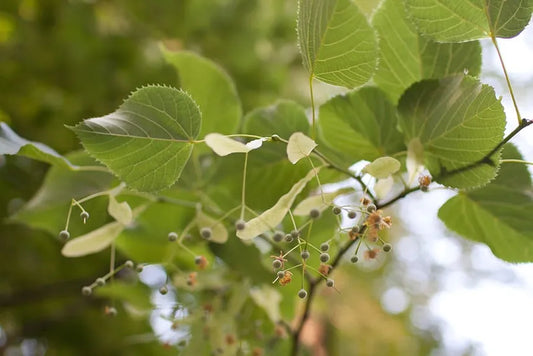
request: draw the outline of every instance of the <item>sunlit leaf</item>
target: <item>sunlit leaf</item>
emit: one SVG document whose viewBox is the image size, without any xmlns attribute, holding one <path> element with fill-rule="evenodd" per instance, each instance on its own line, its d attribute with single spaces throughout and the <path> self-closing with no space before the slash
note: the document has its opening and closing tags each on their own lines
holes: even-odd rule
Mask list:
<svg viewBox="0 0 533 356">
<path fill-rule="evenodd" d="M 498 161 L 498 155 L 492 156 L 493 162 L 481 163 L 470 169 L 463 168 L 480 160 L 492 150 L 503 138 L 505 123 L 505 115 L 501 103 L 495 96 L 493 88 L 467 76 L 459 75 L 437 80 L 426 80 L 413 85 L 402 97 L 399 104 L 401 115 L 400 125 L 408 142 L 415 138 L 419 139 L 424 148 L 424 157 L 425 165 L 438 183 L 458 188 L 471 188 L 483 185 L 495 177 Z"/>
<path fill-rule="evenodd" d="M 394 178 L 392 176 L 388 176 L 390 177 L 379 179 L 377 180 L 373 188 L 378 199 L 382 199 L 387 196 L 387 195 L 391 190 L 393 186 L 394 182 Z"/>
<path fill-rule="evenodd" d="M 128 203 L 125 201 L 119 203 L 113 195 L 109 196 L 108 212 L 116 221 L 122 223 L 120 224 L 126 225 L 130 224 L 133 218 L 132 210 Z"/>
<path fill-rule="evenodd" d="M 198 229 L 200 230 L 205 227 L 209 227 L 212 231 L 211 236 L 209 239 L 210 242 L 221 243 L 225 243 L 228 238 L 228 232 L 226 228 L 222 222 L 215 219 L 207 215 L 200 210 L 198 210 L 196 216 L 196 221 Z"/>
<path fill-rule="evenodd" d="M 399 170 L 401 165 L 399 161 L 394 158 L 385 156 L 378 158 L 369 164 L 364 167 L 362 171 L 364 173 L 369 174 L 376 178 L 381 179 L 386 178 L 395 173 Z"/>
<path fill-rule="evenodd" d="M 135 91 L 115 112 L 102 117 L 85 120 L 72 128 L 79 138 L 87 151 L 94 157 L 106 165 L 122 180 L 130 187 L 142 191 L 158 191 L 171 185 L 178 179 L 192 151 L 192 142 L 198 135 L 201 123 L 200 113 L 196 104 L 185 92 L 170 87 L 148 86 Z"/>
<path fill-rule="evenodd" d="M 299 0 L 297 30 L 300 49 L 304 65 L 311 75 L 320 80 L 327 83 L 352 88 L 365 84 L 371 77 L 375 69 L 377 61 L 377 43 L 373 29 L 369 25 L 367 20 L 354 3 L 349 0 Z"/>
<path fill-rule="evenodd" d="M 305 188 L 306 184 L 317 175 L 320 168 L 313 169 L 303 178 L 293 185 L 289 192 L 282 196 L 275 205 L 258 216 L 247 222 L 244 230 L 237 231 L 237 236 L 244 240 L 249 240 L 263 233 L 276 227 L 283 219 L 288 212 L 298 194 Z"/>
<path fill-rule="evenodd" d="M 439 210 L 439 218 L 445 223 L 448 228 L 469 239 L 487 244 L 491 249 L 495 256 L 510 262 L 533 262 L 533 220 L 530 215 L 533 210 L 533 198 L 531 194 L 531 177 L 526 167 L 521 164 L 507 163 L 502 165 L 498 177 L 492 182 L 481 189 L 459 194 L 446 202 Z M 502 158 L 509 159 L 522 159 L 521 155 L 514 146 L 509 144 L 504 147 Z"/>
<path fill-rule="evenodd" d="M 235 133 L 242 115 L 242 111 L 239 97 L 233 81 L 227 73 L 215 63 L 194 53 L 186 51 L 173 52 L 162 48 L 164 58 L 167 62 L 175 67 L 178 72 L 180 87 L 191 95 L 199 107 L 202 114 L 202 125 L 199 133 L 199 137 L 203 137 L 207 134 L 213 132 L 219 132 L 225 134 Z"/>
<path fill-rule="evenodd" d="M 71 164 L 68 159 L 64 157 L 51 148 L 41 143 L 29 141 L 19 136 L 4 122 L 0 122 L 0 155 L 19 155 L 24 156 L 51 164 L 66 168 L 72 169 L 78 167 Z"/>
<path fill-rule="evenodd" d="M 300 132 L 296 132 L 290 136 L 287 146 L 287 155 L 290 162 L 294 164 L 301 159 L 310 155 L 310 154 L 317 145 L 313 140 L 304 134 Z"/>
<path fill-rule="evenodd" d="M 474 41 L 466 43 L 438 43 L 420 35 L 415 26 L 408 18 L 403 1 L 393 0 L 386 0 L 381 5 L 371 21 L 380 35 L 379 47 L 380 55 L 379 65 L 374 78 L 377 85 L 384 90 L 393 102 L 397 102 L 403 92 L 412 84 L 422 79 L 438 78 L 457 73 L 463 73 L 466 69 L 470 75 L 475 76 L 479 74 L 481 66 L 481 47 L 478 41 Z"/>
<path fill-rule="evenodd" d="M 420 32 L 442 42 L 459 42 L 482 38 L 490 37 L 491 31 L 497 37 L 509 38 L 518 35 L 528 23 L 531 16 L 532 4 L 530 0 L 471 0 L 467 1 L 445 0 L 406 0 L 406 5 Z"/>
<path fill-rule="evenodd" d="M 363 159 L 370 161 L 385 155 L 390 155 L 404 150 L 403 137 L 397 129 L 398 115 L 396 109 L 379 88 L 366 87 L 345 95 L 333 97 L 319 108 L 319 128 L 320 142 L 332 149 L 344 159 L 348 165 Z"/>
</svg>

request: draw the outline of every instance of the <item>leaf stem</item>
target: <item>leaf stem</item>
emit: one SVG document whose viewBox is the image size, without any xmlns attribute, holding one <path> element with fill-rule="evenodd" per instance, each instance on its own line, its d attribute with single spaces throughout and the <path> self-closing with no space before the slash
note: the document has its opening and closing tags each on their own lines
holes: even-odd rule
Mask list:
<svg viewBox="0 0 533 356">
<path fill-rule="evenodd" d="M 246 205 L 245 203 L 246 183 L 247 168 L 248 158 L 248 152 L 246 152 L 245 155 L 243 173 L 242 183 L 241 204 L 241 210 L 240 219 L 244 219 L 245 209 Z"/>
<path fill-rule="evenodd" d="M 313 74 L 311 74 L 309 78 L 310 99 L 311 103 L 312 117 L 312 126 L 311 137 L 314 141 L 315 140 L 316 136 L 316 119 L 315 106 L 313 88 Z"/>
</svg>

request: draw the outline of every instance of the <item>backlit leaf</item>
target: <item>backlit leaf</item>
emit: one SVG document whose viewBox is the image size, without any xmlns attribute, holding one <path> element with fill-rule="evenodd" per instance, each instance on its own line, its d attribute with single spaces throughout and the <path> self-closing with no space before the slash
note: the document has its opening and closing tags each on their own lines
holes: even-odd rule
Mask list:
<svg viewBox="0 0 533 356">
<path fill-rule="evenodd" d="M 439 210 L 439 218 L 445 223 L 448 228 L 469 239 L 487 244 L 491 249 L 495 256 L 510 262 L 533 262 L 533 220 L 530 215 L 533 210 L 533 198 L 531 194 L 531 178 L 527 169 L 523 164 L 505 163 L 501 168 L 497 178 L 482 189 L 461 193 L 447 201 Z M 514 146 L 507 144 L 503 151 L 502 158 L 509 159 L 522 159 L 521 155 Z"/>
<path fill-rule="evenodd" d="M 446 0 L 406 0 L 407 8 L 421 33 L 442 42 L 459 42 L 489 37 L 492 31 L 496 37 L 510 38 L 518 35 L 528 23 L 531 16 L 532 4 L 530 0 L 470 0 L 466 1 Z"/>
<path fill-rule="evenodd" d="M 466 43 L 437 43 L 426 37 L 419 35 L 415 25 L 408 19 L 403 1 L 393 0 L 385 0 L 374 16 L 372 23 L 380 35 L 379 48 L 380 56 L 379 65 L 374 78 L 375 83 L 386 92 L 393 102 L 397 102 L 403 92 L 412 84 L 422 79 L 438 78 L 457 73 L 463 73 L 466 69 L 470 75 L 475 76 L 479 74 L 481 66 L 481 47 L 478 41 L 474 41 Z"/>
<path fill-rule="evenodd" d="M 157 191 L 172 185 L 179 177 L 182 170 L 189 158 L 193 147 L 192 141 L 198 136 L 201 123 L 200 113 L 196 104 L 185 92 L 170 87 L 148 86 L 135 91 L 114 113 L 101 117 L 85 120 L 72 128 L 79 138 L 87 151 L 94 157 L 109 167 L 111 171 L 132 188 L 142 191 Z"/>
<path fill-rule="evenodd" d="M 417 137 L 424 148 L 424 161 L 434 180 L 445 185 L 460 188 L 471 188 L 483 185 L 495 177 L 498 164 L 498 155 L 492 156 L 493 162 L 482 163 L 471 169 L 462 170 L 466 167 L 480 160 L 492 150 L 503 138 L 505 123 L 505 115 L 500 101 L 496 98 L 492 87 L 482 84 L 477 80 L 467 76 L 458 75 L 438 80 L 426 80 L 413 85 L 402 97 L 399 104 L 401 115 L 400 125 L 408 142 Z"/>
<path fill-rule="evenodd" d="M 377 59 L 377 43 L 374 31 L 369 25 L 365 17 L 354 3 L 349 0 L 299 0 L 297 29 L 300 49 L 305 67 L 313 77 L 327 83 L 352 88 L 365 84 L 371 77 L 375 70 Z"/>
</svg>

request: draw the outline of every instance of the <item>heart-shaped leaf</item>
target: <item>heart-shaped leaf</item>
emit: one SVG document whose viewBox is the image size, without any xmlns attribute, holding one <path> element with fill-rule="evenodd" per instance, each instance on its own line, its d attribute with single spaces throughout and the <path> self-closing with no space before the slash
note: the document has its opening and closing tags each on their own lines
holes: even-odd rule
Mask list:
<svg viewBox="0 0 533 356">
<path fill-rule="evenodd" d="M 115 112 L 105 116 L 85 120 L 72 128 L 79 138 L 87 151 L 94 157 L 109 167 L 111 171 L 130 187 L 142 191 L 152 192 L 168 187 L 178 179 L 191 154 L 194 140 L 198 135 L 201 123 L 200 110 L 188 94 L 174 88 L 158 86 L 148 86 L 135 91 Z"/>
</svg>

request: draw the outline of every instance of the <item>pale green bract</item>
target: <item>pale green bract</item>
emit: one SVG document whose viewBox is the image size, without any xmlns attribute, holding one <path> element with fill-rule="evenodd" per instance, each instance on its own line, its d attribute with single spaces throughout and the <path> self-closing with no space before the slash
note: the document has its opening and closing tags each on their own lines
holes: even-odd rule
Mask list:
<svg viewBox="0 0 533 356">
<path fill-rule="evenodd" d="M 377 61 L 377 42 L 374 31 L 370 26 L 365 17 L 354 3 L 349 0 L 300 0 L 298 10 L 298 23 L 297 30 L 300 49 L 305 67 L 313 77 L 330 84 L 352 88 L 360 86 L 368 82 L 374 73 Z"/>
<path fill-rule="evenodd" d="M 317 145 L 313 140 L 304 134 L 300 132 L 294 132 L 290 137 L 288 141 L 287 148 L 287 155 L 290 162 L 294 164 L 304 157 L 308 157 Z"/>
<path fill-rule="evenodd" d="M 124 229 L 124 225 L 117 221 L 105 225 L 84 235 L 74 239 L 66 243 L 61 252 L 66 257 L 79 257 L 98 252 L 108 247 L 123 230 Z"/>
<path fill-rule="evenodd" d="M 298 216 L 308 216 L 312 209 L 317 209 L 321 212 L 328 208 L 336 197 L 343 193 L 341 190 L 336 192 L 332 192 L 311 196 L 303 200 L 295 207 L 293 211 L 293 215 Z"/>
<path fill-rule="evenodd" d="M 259 235 L 267 231 L 274 229 L 281 222 L 288 212 L 298 194 L 304 189 L 308 182 L 318 174 L 320 167 L 319 167 L 308 172 L 306 176 L 295 183 L 287 193 L 280 197 L 276 204 L 258 216 L 246 222 L 246 228 L 237 232 L 237 236 L 244 240 L 250 240 Z"/>
<path fill-rule="evenodd" d="M 211 133 L 205 136 L 205 141 L 206 145 L 210 147 L 217 155 L 221 156 L 225 156 L 234 153 L 245 153 L 250 152 L 251 148 L 244 144 L 231 138 L 221 134 L 217 133 Z"/>
<path fill-rule="evenodd" d="M 400 124 L 407 143 L 418 137 L 423 147 L 424 163 L 436 182 L 456 188 L 472 188 L 482 186 L 495 177 L 498 164 L 498 154 L 491 157 L 492 161 L 479 164 L 466 170 L 464 168 L 482 159 L 502 140 L 505 126 L 505 115 L 500 101 L 496 98 L 492 87 L 482 84 L 476 79 L 461 74 L 439 80 L 425 80 L 414 85 L 400 98 L 399 109 L 401 115 Z"/>
<path fill-rule="evenodd" d="M 459 42 L 490 37 L 492 32 L 495 37 L 511 38 L 519 34 L 528 23 L 531 16 L 532 6 L 531 0 L 470 0 L 466 1 L 448 0 L 406 0 L 406 7 L 421 33 L 441 42 Z"/>
<path fill-rule="evenodd" d="M 362 171 L 364 173 L 369 174 L 376 178 L 381 179 L 387 178 L 398 171 L 401 166 L 400 162 L 394 158 L 385 156 L 378 158 L 369 164 L 364 167 Z"/>
<path fill-rule="evenodd" d="M 187 93 L 174 88 L 158 86 L 147 86 L 136 91 L 113 113 L 102 117 L 85 120 L 72 128 L 89 154 L 106 165 L 117 176 L 131 188 L 141 191 L 152 192 L 166 188 L 176 182 L 189 158 L 193 148 L 193 141 L 199 134 L 201 122 L 200 112 L 196 104 Z"/>
<path fill-rule="evenodd" d="M 125 201 L 119 203 L 113 195 L 109 195 L 108 211 L 109 215 L 113 217 L 117 221 L 124 225 L 127 225 L 131 223 L 133 218 L 133 214 L 131 208 L 127 202 Z"/>
<path fill-rule="evenodd" d="M 222 222 L 211 217 L 206 214 L 200 210 L 198 210 L 196 216 L 196 224 L 199 231 L 203 228 L 207 227 L 211 229 L 211 236 L 209 239 L 210 242 L 221 243 L 225 243 L 228 238 L 228 232 L 226 228 Z"/>
<path fill-rule="evenodd" d="M 415 26 L 408 18 L 403 2 L 398 0 L 385 0 L 373 17 L 372 24 L 380 35 L 379 48 L 379 64 L 374 79 L 377 85 L 384 90 L 395 104 L 404 91 L 412 84 L 423 79 L 438 78 L 457 73 L 462 73 L 466 70 L 470 75 L 475 76 L 479 74 L 481 66 L 481 47 L 478 41 L 473 41 L 465 43 L 438 43 L 420 35 Z"/>
<path fill-rule="evenodd" d="M 446 202 L 440 209 L 438 215 L 448 228 L 469 239 L 487 244 L 491 249 L 495 256 L 510 262 L 531 262 L 533 258 L 533 220 L 530 215 L 533 210 L 533 198 L 531 194 L 531 178 L 527 169 L 523 164 L 505 163 L 501 168 L 498 176 L 493 182 L 481 189 L 457 195 Z M 521 155 L 514 146 L 507 144 L 503 151 L 502 158 L 509 159 L 522 159 Z"/>
</svg>

